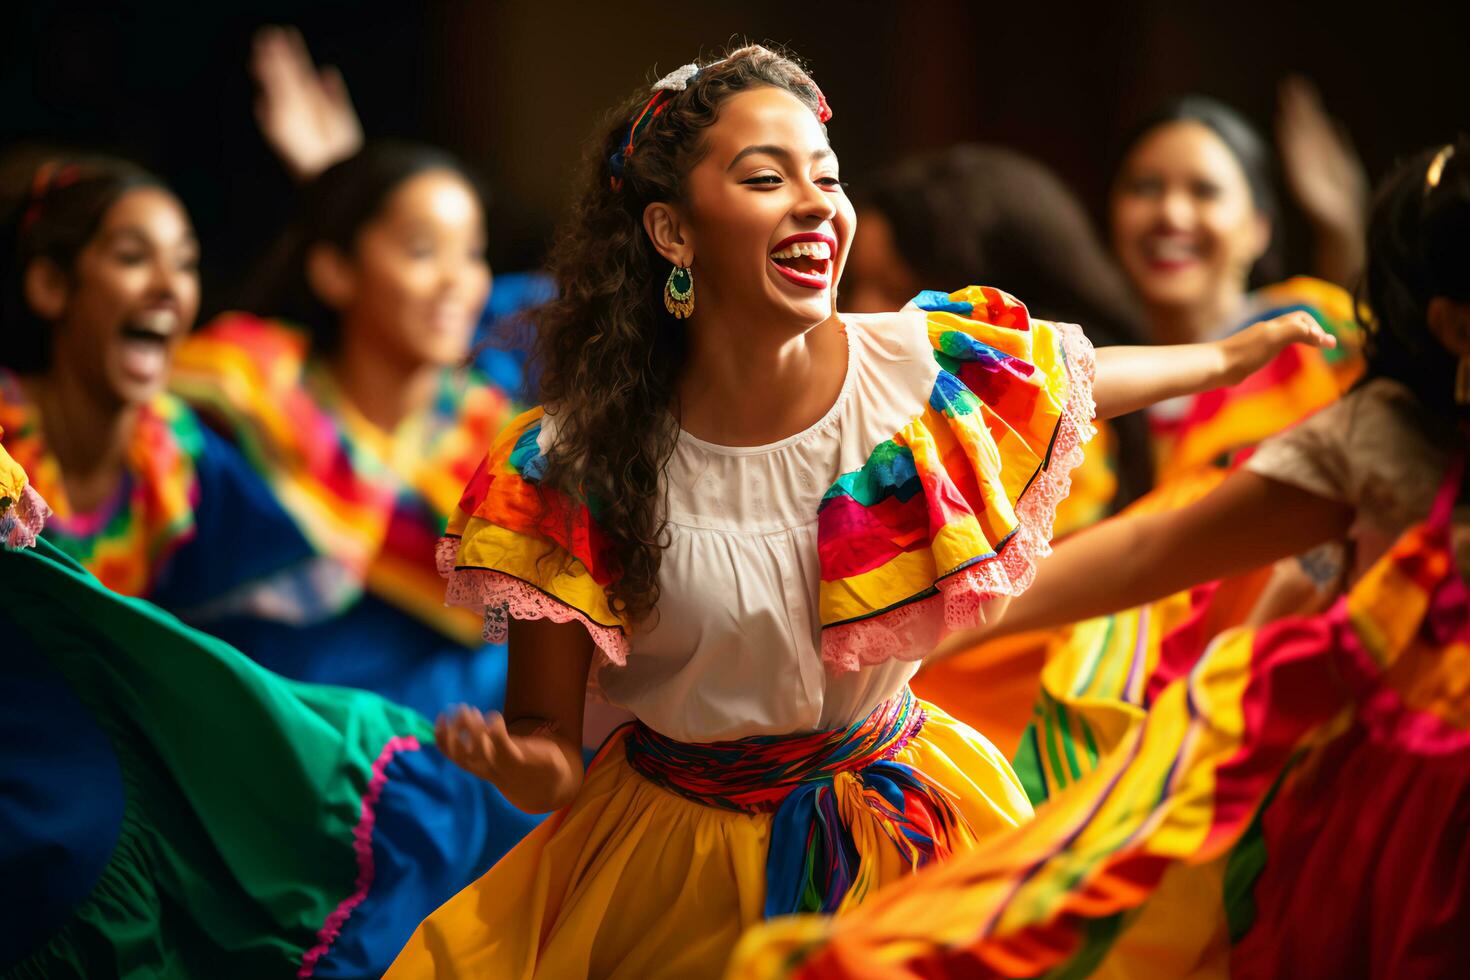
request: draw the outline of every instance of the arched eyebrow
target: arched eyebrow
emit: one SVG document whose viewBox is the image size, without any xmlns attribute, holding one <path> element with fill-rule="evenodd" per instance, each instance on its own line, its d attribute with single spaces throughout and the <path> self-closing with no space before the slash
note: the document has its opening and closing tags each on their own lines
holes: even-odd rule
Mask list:
<svg viewBox="0 0 1470 980">
<path fill-rule="evenodd" d="M 743 159 L 754 154 L 762 154 L 777 157 L 789 162 L 794 159 L 794 154 L 785 147 L 771 144 L 749 145 L 736 154 L 727 167 L 727 172 L 735 167 Z M 829 147 L 822 147 L 811 154 L 810 160 L 815 161 L 822 158 L 836 156 Z"/>
<path fill-rule="evenodd" d="M 100 237 L 101 242 L 105 245 L 110 245 L 116 242 L 126 240 L 135 241 L 149 247 L 153 246 L 154 242 L 149 233 L 140 226 L 132 225 L 124 225 L 104 231 Z M 191 232 L 183 236 L 177 244 L 198 248 L 198 241 L 196 236 Z"/>
</svg>

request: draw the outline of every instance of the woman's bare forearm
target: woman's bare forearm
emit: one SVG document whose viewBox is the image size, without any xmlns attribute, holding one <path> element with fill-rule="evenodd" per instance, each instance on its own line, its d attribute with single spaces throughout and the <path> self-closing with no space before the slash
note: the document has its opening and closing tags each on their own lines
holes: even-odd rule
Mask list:
<svg viewBox="0 0 1470 980">
<path fill-rule="evenodd" d="M 1096 375 L 1093 394 L 1098 418 L 1112 418 L 1145 408 L 1163 400 L 1192 394 L 1231 382 L 1221 380 L 1231 376 L 1225 349 L 1217 343 L 1203 343 L 1166 346 L 1115 346 L 1096 350 Z"/>
<path fill-rule="evenodd" d="M 1138 606 L 1203 583 L 1249 571 L 1339 537 L 1348 527 L 1353 512 L 1346 505 L 1246 472 L 1238 472 L 1204 499 L 1179 510 L 1116 517 L 1058 543 L 1052 556 L 1040 562 L 1034 584 L 980 630 L 946 643 L 940 654 L 978 640 L 1058 626 Z"/>
<path fill-rule="evenodd" d="M 1269 362 L 1286 347 L 1296 342 L 1320 348 L 1335 346 L 1335 342 L 1308 313 L 1296 312 L 1255 324 L 1227 338 L 1212 342 L 1163 346 L 1114 346 L 1097 349 L 1093 393 L 1097 418 L 1111 418 L 1144 408 L 1161 401 L 1236 384 Z"/>
<path fill-rule="evenodd" d="M 580 741 L 575 742 L 564 735 L 548 730 L 543 721 L 536 719 L 509 719 L 507 726 L 522 755 L 522 761 L 493 780 L 507 800 L 523 812 L 540 813 L 553 811 L 567 805 L 574 799 L 582 784 L 584 772 Z"/>
</svg>

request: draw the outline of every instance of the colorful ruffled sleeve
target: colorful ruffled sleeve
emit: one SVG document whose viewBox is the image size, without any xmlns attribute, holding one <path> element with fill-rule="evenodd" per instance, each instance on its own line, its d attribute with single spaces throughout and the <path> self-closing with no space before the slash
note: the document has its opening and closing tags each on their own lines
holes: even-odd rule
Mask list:
<svg viewBox="0 0 1470 980">
<path fill-rule="evenodd" d="M 1071 476 L 1093 431 L 1093 349 L 1078 327 L 1032 319 L 1020 301 L 994 288 L 972 287 L 954 293 L 922 292 L 908 309 L 925 313 L 927 338 L 939 367 L 926 403 L 906 425 L 872 451 L 862 469 L 842 474 L 826 495 L 819 510 L 820 596 L 823 659 L 837 671 L 894 658 L 919 660 L 948 631 L 980 625 L 986 600 L 1019 594 L 1032 583 L 1036 560 L 1048 553 L 1057 503 L 1067 495 Z"/>
<path fill-rule="evenodd" d="M 33 546 L 51 512 L 44 500 L 30 484 L 25 470 L 13 459 L 0 442 L 0 546 L 8 550 L 16 550 Z M 0 428 L 0 441 L 5 432 Z"/>
<path fill-rule="evenodd" d="M 606 588 L 616 579 L 616 566 L 607 538 L 598 527 L 589 506 L 540 484 L 547 463 L 542 444 L 544 412 L 539 407 L 519 416 L 501 434 L 471 480 L 439 546 L 439 567 L 448 581 L 446 597 L 449 604 L 485 609 L 485 638 L 492 642 L 504 641 L 507 618 L 582 622 L 605 658 L 616 665 L 625 664 L 628 648 L 626 625 L 609 603 Z"/>
</svg>

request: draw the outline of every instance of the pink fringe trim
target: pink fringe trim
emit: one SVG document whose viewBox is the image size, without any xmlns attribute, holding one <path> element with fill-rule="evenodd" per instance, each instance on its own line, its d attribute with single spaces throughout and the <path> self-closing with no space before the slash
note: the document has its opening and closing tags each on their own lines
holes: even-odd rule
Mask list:
<svg viewBox="0 0 1470 980">
<path fill-rule="evenodd" d="M 892 659 L 921 660 L 947 633 L 982 625 L 987 600 L 1020 595 L 1034 582 L 1037 561 L 1052 553 L 1050 543 L 1057 505 L 1070 493 L 1071 473 L 1083 461 L 1083 447 L 1095 435 L 1093 389 L 1095 358 L 1091 344 L 1078 326 L 1056 323 L 1069 369 L 1068 400 L 1061 416 L 1049 463 L 1036 477 L 1016 504 L 1017 528 L 994 558 L 942 577 L 935 583 L 940 593 L 873 617 L 825 629 L 822 638 L 822 656 L 832 673 L 845 673 Z"/>
<path fill-rule="evenodd" d="M 0 516 L 0 547 L 13 551 L 34 547 L 36 541 L 52 511 L 38 492 L 28 484 Z"/>
<path fill-rule="evenodd" d="M 446 602 L 451 605 L 485 609 L 484 639 L 488 642 L 506 642 L 509 619 L 530 620 L 545 619 L 558 623 L 577 621 L 585 626 L 605 660 L 617 666 L 625 666 L 629 649 L 628 639 L 621 629 L 596 623 L 582 612 L 528 583 L 507 574 L 487 569 L 450 569 L 446 591 Z"/>
<path fill-rule="evenodd" d="M 422 746 L 415 736 L 396 736 L 387 742 L 372 765 L 370 780 L 362 801 L 360 818 L 353 832 L 353 848 L 356 854 L 358 869 L 354 892 L 340 903 L 327 918 L 317 934 L 317 944 L 305 953 L 296 977 L 311 978 L 317 964 L 328 952 L 355 909 L 366 897 L 373 882 L 375 873 L 372 850 L 372 839 L 376 818 L 376 807 L 387 779 L 386 767 L 399 752 L 418 751 Z"/>
</svg>

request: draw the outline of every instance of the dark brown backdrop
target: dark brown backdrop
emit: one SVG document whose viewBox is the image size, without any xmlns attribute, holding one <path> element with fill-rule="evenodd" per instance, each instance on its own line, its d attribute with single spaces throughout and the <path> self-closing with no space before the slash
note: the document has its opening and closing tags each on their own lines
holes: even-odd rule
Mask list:
<svg viewBox="0 0 1470 980">
<path fill-rule="evenodd" d="M 1470 128 L 1470 3 L 1379 4 L 1133 0 L 1070 5 L 1023 0 L 1008 3 L 718 0 L 625 0 L 614 3 L 320 0 L 252 4 L 218 0 L 194 5 L 41 3 L 15 9 L 0 32 L 0 140 L 56 140 L 102 146 L 133 155 L 163 171 L 183 193 L 204 235 L 210 306 L 219 306 L 290 207 L 291 189 L 254 134 L 244 62 L 252 29 L 266 22 L 297 22 L 320 58 L 341 65 L 370 133 L 429 139 L 463 153 L 490 178 L 498 199 L 492 255 L 503 268 L 535 263 L 547 229 L 571 193 L 580 147 L 604 106 L 661 72 L 741 38 L 786 43 L 807 60 L 834 107 L 833 138 L 850 178 L 909 151 L 961 140 L 993 140 L 1029 152 L 1053 166 L 1098 210 L 1112 147 L 1130 121 L 1167 95 L 1189 90 L 1216 95 L 1268 127 L 1278 80 L 1292 70 L 1315 77 L 1331 110 L 1345 121 L 1375 178 L 1399 155 Z M 1301 236 L 1287 226 L 1289 250 L 1301 260 Z"/>
</svg>

